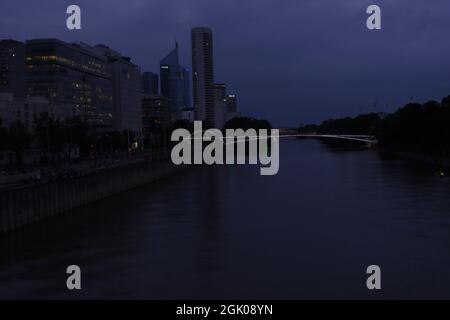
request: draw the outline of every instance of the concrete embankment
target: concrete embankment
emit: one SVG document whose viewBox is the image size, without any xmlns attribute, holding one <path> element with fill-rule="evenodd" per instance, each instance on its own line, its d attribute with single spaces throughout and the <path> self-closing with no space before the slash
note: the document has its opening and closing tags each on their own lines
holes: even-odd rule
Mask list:
<svg viewBox="0 0 450 320">
<path fill-rule="evenodd" d="M 120 167 L 107 169 L 76 178 L 68 179 L 12 190 L 7 190 L 0 193 L 0 233 L 10 231 L 88 204 L 146 184 L 168 176 L 183 169 L 183 167 L 173 165 L 169 160 L 152 162 L 144 161 Z"/>
</svg>

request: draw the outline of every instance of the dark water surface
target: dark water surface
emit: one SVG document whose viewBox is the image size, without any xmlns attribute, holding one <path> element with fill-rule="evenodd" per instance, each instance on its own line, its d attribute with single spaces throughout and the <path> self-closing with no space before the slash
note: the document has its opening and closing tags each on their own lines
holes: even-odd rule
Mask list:
<svg viewBox="0 0 450 320">
<path fill-rule="evenodd" d="M 450 178 L 437 178 L 432 168 L 392 159 L 384 159 L 372 150 L 335 151 L 314 140 L 285 140 L 281 143 L 279 175 L 273 176 L 259 176 L 259 166 L 227 166 L 194 168 L 152 185 L 129 192 L 0 237 L 0 298 L 232 298 L 275 298 L 286 299 L 309 298 L 450 298 Z M 73 263 L 82 268 L 82 291 L 76 292 L 66 290 L 66 267 Z M 382 272 L 382 291 L 374 292 L 366 289 L 366 267 L 372 264 L 380 265 Z"/>
</svg>

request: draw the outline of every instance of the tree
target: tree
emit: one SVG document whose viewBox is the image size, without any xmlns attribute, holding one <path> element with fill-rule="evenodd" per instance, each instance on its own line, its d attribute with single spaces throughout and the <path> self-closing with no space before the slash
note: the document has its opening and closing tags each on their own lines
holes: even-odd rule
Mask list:
<svg viewBox="0 0 450 320">
<path fill-rule="evenodd" d="M 298 129 L 299 134 L 316 134 L 319 130 L 319 126 L 317 125 L 312 124 L 308 125 L 300 126 Z"/>
<path fill-rule="evenodd" d="M 18 120 L 11 122 L 7 136 L 7 148 L 15 152 L 17 164 L 23 164 L 23 154 L 26 149 L 29 148 L 31 141 L 31 136 L 28 131 L 26 127 Z"/>
<path fill-rule="evenodd" d="M 34 121 L 34 128 L 35 136 L 41 147 L 41 151 L 46 151 L 49 153 L 53 153 L 61 151 L 65 138 L 65 133 L 60 121 L 51 116 L 47 113 L 41 113 Z"/>
<path fill-rule="evenodd" d="M 431 100 L 422 105 L 418 103 L 410 103 L 399 109 L 395 112 L 382 119 L 376 114 L 367 114 L 358 116 L 354 118 L 331 119 L 323 122 L 320 126 L 315 127 L 312 125 L 299 127 L 299 133 L 306 133 L 317 128 L 317 132 L 323 134 L 368 134 L 376 136 L 381 146 L 394 149 L 445 156 L 450 155 L 450 95 L 443 99 L 441 103 Z"/>
<path fill-rule="evenodd" d="M 66 118 L 62 126 L 62 128 L 64 139 L 64 143 L 70 146 L 74 147 L 78 147 L 83 152 L 89 152 L 91 145 L 97 144 L 97 136 L 88 123 L 78 116 Z M 108 140 L 109 136 L 105 136 L 105 144 L 109 144 L 110 141 Z"/>
<path fill-rule="evenodd" d="M 269 121 L 265 120 L 261 120 L 249 117 L 234 117 L 226 122 L 223 129 L 244 129 L 242 130 L 254 129 L 258 131 L 260 129 L 265 129 L 269 130 L 273 129 Z"/>
</svg>

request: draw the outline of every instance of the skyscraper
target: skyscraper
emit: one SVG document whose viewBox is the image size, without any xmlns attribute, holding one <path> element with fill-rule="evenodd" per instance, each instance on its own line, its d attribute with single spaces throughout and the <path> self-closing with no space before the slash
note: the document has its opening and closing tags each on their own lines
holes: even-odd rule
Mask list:
<svg viewBox="0 0 450 320">
<path fill-rule="evenodd" d="M 209 28 L 199 27 L 191 30 L 192 59 L 193 75 L 193 87 L 194 101 L 195 119 L 205 121 L 207 126 L 215 127 L 214 100 L 214 81 L 213 58 L 213 43 L 212 32 Z"/>
<path fill-rule="evenodd" d="M 177 118 L 182 109 L 189 107 L 190 103 L 189 77 L 189 73 L 184 67 L 179 64 L 178 43 L 175 47 L 160 63 L 161 94 L 169 100 L 169 108 L 172 115 L 172 119 Z"/>
<path fill-rule="evenodd" d="M 149 95 L 158 95 L 159 90 L 158 81 L 158 75 L 152 72 L 144 72 L 142 75 L 142 93 Z"/>
<path fill-rule="evenodd" d="M 236 94 L 228 94 L 227 97 L 227 112 L 230 113 L 236 113 L 237 111 Z"/>
<path fill-rule="evenodd" d="M 215 84 L 214 85 L 214 107 L 215 121 L 214 126 L 219 129 L 222 129 L 224 125 L 227 120 L 227 101 L 226 96 L 227 98 L 226 89 L 226 84 L 222 83 L 217 83 Z"/>
<path fill-rule="evenodd" d="M 25 97 L 25 44 L 14 40 L 0 40 L 0 92 L 7 92 L 11 93 L 16 97 Z"/>
<path fill-rule="evenodd" d="M 108 69 L 111 74 L 114 102 L 113 124 L 114 130 L 120 131 L 129 130 L 139 135 L 142 133 L 142 109 L 141 94 L 142 80 L 140 71 L 140 67 L 134 64 L 129 57 L 122 56 L 122 54 L 104 45 L 95 45 L 96 51 L 106 58 Z"/>
</svg>

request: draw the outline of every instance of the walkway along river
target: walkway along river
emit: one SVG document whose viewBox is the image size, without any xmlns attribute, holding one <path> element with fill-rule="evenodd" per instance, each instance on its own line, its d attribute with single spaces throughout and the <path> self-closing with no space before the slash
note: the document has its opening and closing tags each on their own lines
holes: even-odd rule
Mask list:
<svg viewBox="0 0 450 320">
<path fill-rule="evenodd" d="M 182 167 L 173 165 L 169 159 L 150 161 L 142 160 L 118 167 L 110 168 L 90 173 L 83 176 L 69 179 L 57 180 L 53 182 L 9 190 L 0 193 L 0 233 L 13 230 L 47 218 L 106 198 L 165 177 L 182 169 Z"/>
</svg>

